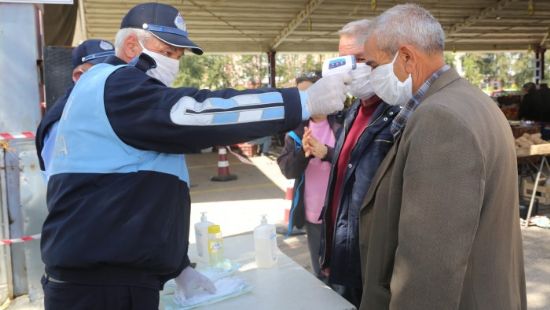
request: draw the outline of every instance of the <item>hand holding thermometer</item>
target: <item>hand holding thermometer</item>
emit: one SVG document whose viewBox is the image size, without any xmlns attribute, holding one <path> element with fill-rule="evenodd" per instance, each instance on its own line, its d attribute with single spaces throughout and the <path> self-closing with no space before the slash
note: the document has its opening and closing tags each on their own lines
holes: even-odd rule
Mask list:
<svg viewBox="0 0 550 310">
<path fill-rule="evenodd" d="M 341 56 L 333 58 L 328 59 L 324 61 L 322 71 L 322 76 L 324 77 L 337 74 L 346 73 L 356 69 L 357 66 L 355 58 L 352 54 L 347 56 Z"/>
<path fill-rule="evenodd" d="M 343 56 L 327 59 L 323 64 L 323 69 L 322 73 L 323 77 L 340 74 L 349 74 L 352 79 L 347 85 L 347 91 L 350 96 L 362 99 L 367 99 L 371 97 L 375 94 L 371 84 L 369 82 L 369 78 L 372 68 L 364 63 L 357 64 L 354 55 L 350 55 L 348 56 Z"/>
</svg>

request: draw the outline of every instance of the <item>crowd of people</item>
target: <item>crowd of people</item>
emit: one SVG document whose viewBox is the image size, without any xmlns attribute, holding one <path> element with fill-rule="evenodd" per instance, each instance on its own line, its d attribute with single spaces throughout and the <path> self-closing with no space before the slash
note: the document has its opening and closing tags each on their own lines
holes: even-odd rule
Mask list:
<svg viewBox="0 0 550 310">
<path fill-rule="evenodd" d="M 212 90 L 170 87 L 178 71 L 180 58 L 187 52 L 202 54 L 202 49 L 190 39 L 184 19 L 176 8 L 162 3 L 147 3 L 134 6 L 123 18 L 112 49 L 105 55 L 106 41 L 88 43 L 91 49 L 77 48 L 75 68 L 86 68 L 75 76 L 75 85 L 50 109 L 39 128 L 37 138 L 38 153 L 48 181 L 48 215 L 43 226 L 41 244 L 45 273 L 42 279 L 45 309 L 158 309 L 160 288 L 171 278 L 185 297 L 190 299 L 198 288 L 212 293 L 216 289 L 211 280 L 193 268 L 187 254 L 191 202 L 185 153 L 215 145 L 227 145 L 286 132 L 284 149 L 277 161 L 286 177 L 296 179 L 296 191 L 300 198 L 292 209 L 292 225 L 306 228 L 314 273 L 359 309 L 527 309 L 521 233 L 517 214 L 518 194 L 515 148 L 510 126 L 493 101 L 446 64 L 443 56 L 445 37 L 441 24 L 426 9 L 414 4 L 395 5 L 372 20 L 361 19 L 342 26 L 338 54 L 355 56 L 357 69 L 308 82 L 295 88 L 264 88 L 239 91 L 232 89 Z M 356 98 L 348 109 L 343 110 L 347 92 Z"/>
</svg>

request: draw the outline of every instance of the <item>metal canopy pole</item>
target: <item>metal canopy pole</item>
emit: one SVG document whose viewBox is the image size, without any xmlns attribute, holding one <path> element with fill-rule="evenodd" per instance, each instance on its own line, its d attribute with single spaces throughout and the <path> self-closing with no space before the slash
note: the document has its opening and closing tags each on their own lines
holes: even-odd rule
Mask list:
<svg viewBox="0 0 550 310">
<path fill-rule="evenodd" d="M 535 78 L 535 84 L 539 85 L 541 81 L 543 81 L 545 77 L 544 67 L 545 65 L 544 56 L 546 49 L 545 47 L 541 46 L 537 46 L 534 51 L 535 53 L 535 75 L 534 80 Z"/>
<path fill-rule="evenodd" d="M 276 88 L 276 51 L 271 51 L 267 52 L 269 68 L 269 83 L 271 88 Z"/>
</svg>

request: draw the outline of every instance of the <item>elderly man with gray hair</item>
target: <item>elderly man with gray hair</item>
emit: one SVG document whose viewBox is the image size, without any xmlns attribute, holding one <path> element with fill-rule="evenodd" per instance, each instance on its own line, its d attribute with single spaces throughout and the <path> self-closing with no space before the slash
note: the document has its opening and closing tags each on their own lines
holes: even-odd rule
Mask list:
<svg viewBox="0 0 550 310">
<path fill-rule="evenodd" d="M 322 225 L 314 231 L 310 228 L 307 234 L 321 236 L 320 248 L 310 247 L 312 255 L 320 254 L 320 266 L 332 287 L 349 301 L 358 307 L 361 301 L 362 288 L 360 255 L 359 250 L 359 210 L 375 173 L 393 143 L 390 128 L 393 119 L 401 109 L 397 106 L 392 106 L 375 95 L 369 83 L 370 68 L 365 64 L 364 45 L 370 22 L 367 18 L 347 23 L 340 32 L 339 52 L 340 56 L 354 55 L 358 64 L 358 72 L 362 72 L 364 78 L 358 83 L 351 83 L 350 92 L 356 99 L 345 114 L 342 128 L 337 136 L 333 149 L 317 141 L 324 136 L 312 126 L 306 129 L 303 139 L 304 151 L 322 148 L 321 152 L 310 152 L 323 161 L 332 161 L 332 166 L 328 180 L 326 195 L 324 191 L 313 190 L 308 192 L 308 188 L 313 182 L 305 182 L 305 196 L 307 206 L 309 192 L 323 199 Z M 320 268 L 313 262 L 314 270 Z"/>
<path fill-rule="evenodd" d="M 518 216 L 517 169 L 513 138 L 509 125 L 497 106 L 480 90 L 461 77 L 443 61 L 444 33 L 439 22 L 426 10 L 416 5 L 408 4 L 394 6 L 378 17 L 371 26 L 365 47 L 366 62 L 372 67 L 370 82 L 376 94 L 386 102 L 404 107 L 390 126 L 395 142 L 376 174 L 360 212 L 360 241 L 363 283 L 363 294 L 360 309 L 500 309 L 526 309 L 525 279 L 521 235 Z"/>
</svg>

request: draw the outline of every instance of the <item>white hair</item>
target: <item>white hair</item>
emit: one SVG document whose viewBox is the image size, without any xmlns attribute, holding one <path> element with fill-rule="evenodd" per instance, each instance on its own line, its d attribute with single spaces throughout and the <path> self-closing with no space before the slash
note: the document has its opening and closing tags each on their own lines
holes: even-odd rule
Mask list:
<svg viewBox="0 0 550 310">
<path fill-rule="evenodd" d="M 377 47 L 381 50 L 391 55 L 395 55 L 402 44 L 409 44 L 414 46 L 429 54 L 444 52 L 445 35 L 441 25 L 427 10 L 416 4 L 404 4 L 402 5 L 397 5 L 385 11 L 372 22 L 368 36 L 369 35 L 375 34 L 377 39 Z"/>
<path fill-rule="evenodd" d="M 115 52 L 117 56 L 119 55 L 119 51 L 123 48 L 124 42 L 128 36 L 133 35 L 135 35 L 139 41 L 143 43 L 145 40 L 151 36 L 150 32 L 147 31 L 142 29 L 134 28 L 124 28 L 119 30 L 116 34 L 114 44 L 115 48 Z"/>
<path fill-rule="evenodd" d="M 365 43 L 371 22 L 367 19 L 362 19 L 360 20 L 352 21 L 343 26 L 341 30 L 338 32 L 340 36 L 349 36 L 355 38 L 357 45 L 361 45 L 361 46 Z"/>
</svg>

